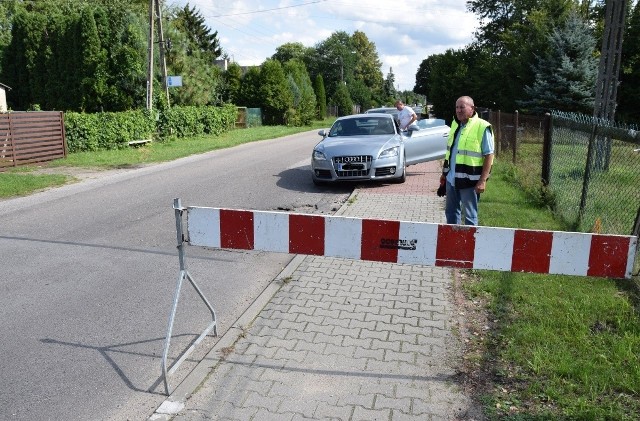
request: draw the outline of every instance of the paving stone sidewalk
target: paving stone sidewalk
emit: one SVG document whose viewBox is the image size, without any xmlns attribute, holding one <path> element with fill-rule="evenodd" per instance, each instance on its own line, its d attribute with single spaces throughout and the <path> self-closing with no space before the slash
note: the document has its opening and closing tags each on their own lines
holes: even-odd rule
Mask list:
<svg viewBox="0 0 640 421">
<path fill-rule="evenodd" d="M 468 420 L 478 419 L 478 410 L 455 382 L 456 366 L 461 356 L 459 339 L 454 332 L 457 317 L 452 301 L 452 270 L 447 268 L 394 264 L 312 256 L 297 256 L 292 263 L 290 271 L 277 279 L 278 286 L 265 301 L 266 305 L 241 327 L 236 341 L 225 347 L 221 345 L 208 356 L 208 378 L 194 386 L 194 393 L 182 391 L 170 397 L 151 419 L 196 420 Z M 407 181 L 403 185 L 369 186 L 357 189 L 349 202 L 339 210 L 340 215 L 362 218 L 379 218 L 444 223 L 443 200 L 435 195 L 440 170 L 438 161 L 409 167 Z"/>
</svg>

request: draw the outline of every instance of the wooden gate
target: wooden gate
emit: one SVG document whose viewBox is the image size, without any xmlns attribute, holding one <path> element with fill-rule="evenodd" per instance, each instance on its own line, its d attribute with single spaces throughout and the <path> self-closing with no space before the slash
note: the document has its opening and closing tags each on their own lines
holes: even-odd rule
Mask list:
<svg viewBox="0 0 640 421">
<path fill-rule="evenodd" d="M 0 114 L 0 171 L 17 166 L 49 161 L 66 157 L 66 145 L 63 112 L 47 111 L 39 112 L 13 112 Z"/>
</svg>

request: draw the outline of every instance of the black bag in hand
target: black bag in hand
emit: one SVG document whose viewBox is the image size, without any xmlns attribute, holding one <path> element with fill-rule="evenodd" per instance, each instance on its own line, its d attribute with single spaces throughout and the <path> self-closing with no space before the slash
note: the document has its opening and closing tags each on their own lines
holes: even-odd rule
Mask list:
<svg viewBox="0 0 640 421">
<path fill-rule="evenodd" d="M 441 185 L 440 185 L 437 191 L 438 198 L 439 197 L 444 197 L 446 194 L 446 186 L 447 185 L 443 184 Z"/>
</svg>

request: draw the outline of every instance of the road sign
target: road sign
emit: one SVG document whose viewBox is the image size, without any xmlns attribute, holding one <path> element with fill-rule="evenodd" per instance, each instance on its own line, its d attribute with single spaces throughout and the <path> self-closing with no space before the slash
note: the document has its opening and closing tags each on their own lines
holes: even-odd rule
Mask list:
<svg viewBox="0 0 640 421">
<path fill-rule="evenodd" d="M 180 76 L 168 76 L 167 79 L 167 86 L 170 87 L 181 87 L 182 85 L 182 77 Z"/>
</svg>

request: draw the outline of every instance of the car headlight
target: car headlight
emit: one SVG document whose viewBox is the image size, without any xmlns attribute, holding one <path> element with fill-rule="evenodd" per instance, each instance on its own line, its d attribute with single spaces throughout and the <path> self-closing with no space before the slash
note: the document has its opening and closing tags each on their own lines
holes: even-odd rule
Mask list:
<svg viewBox="0 0 640 421">
<path fill-rule="evenodd" d="M 384 150 L 379 154 L 378 158 L 387 158 L 394 157 L 398 156 L 399 150 L 399 146 L 398 146 Z"/>
<path fill-rule="evenodd" d="M 314 150 L 313 153 L 313 159 L 321 161 L 322 160 L 326 160 L 326 158 L 324 154 L 318 150 Z"/>
</svg>

